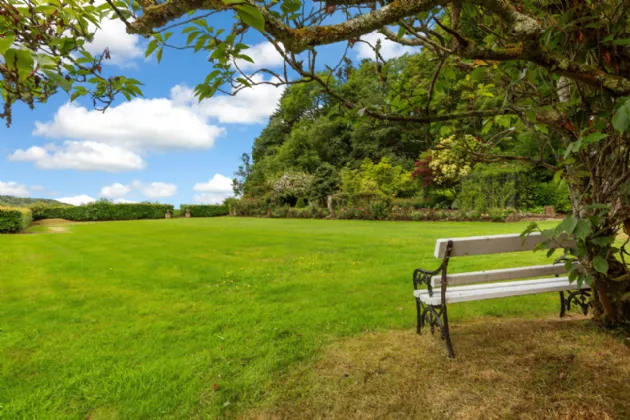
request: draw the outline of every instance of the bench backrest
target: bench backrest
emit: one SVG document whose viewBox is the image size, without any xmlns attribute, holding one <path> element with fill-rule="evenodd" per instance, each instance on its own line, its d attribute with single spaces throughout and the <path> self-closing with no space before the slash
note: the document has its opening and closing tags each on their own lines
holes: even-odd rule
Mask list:
<svg viewBox="0 0 630 420">
<path fill-rule="evenodd" d="M 434 257 L 443 258 L 449 241 L 454 241 L 450 256 L 467 256 L 508 253 L 524 251 L 531 251 L 539 244 L 550 239 L 538 233 L 533 233 L 526 237 L 522 237 L 518 234 L 468 237 L 444 239 L 437 239 Z M 566 273 L 563 263 L 536 266 L 502 269 L 468 273 L 452 274 L 447 274 L 447 284 L 452 285 L 464 285 L 545 276 L 558 275 Z M 575 241 L 565 236 L 556 241 L 549 244 L 548 248 L 564 246 L 568 247 L 575 246 Z M 434 287 L 439 286 L 441 279 L 437 277 L 433 277 L 432 282 Z"/>
<path fill-rule="evenodd" d="M 508 253 L 524 251 L 531 251 L 539 244 L 549 240 L 550 239 L 539 233 L 533 233 L 528 236 L 522 237 L 518 234 L 467 237 L 444 239 L 437 239 L 434 256 L 437 258 L 443 258 L 449 241 L 453 241 L 453 246 L 450 256 L 468 256 L 492 254 Z M 575 241 L 563 236 L 556 242 L 551 243 L 548 248 L 555 247 L 566 246 L 570 247 L 575 246 Z"/>
</svg>

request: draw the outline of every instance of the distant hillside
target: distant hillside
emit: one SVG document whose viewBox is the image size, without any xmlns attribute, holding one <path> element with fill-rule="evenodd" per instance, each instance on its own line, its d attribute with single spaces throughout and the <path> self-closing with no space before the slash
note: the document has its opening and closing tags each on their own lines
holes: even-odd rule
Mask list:
<svg viewBox="0 0 630 420">
<path fill-rule="evenodd" d="M 17 197 L 5 195 L 0 195 L 0 205 L 11 206 L 28 206 L 33 203 L 42 202 L 49 204 L 62 205 L 68 205 L 52 199 L 36 198 L 31 198 Z"/>
</svg>

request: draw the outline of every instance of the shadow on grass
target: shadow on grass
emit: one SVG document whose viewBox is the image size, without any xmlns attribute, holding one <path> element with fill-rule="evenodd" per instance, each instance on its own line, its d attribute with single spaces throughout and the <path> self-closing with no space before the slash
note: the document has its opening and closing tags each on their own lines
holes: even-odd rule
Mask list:
<svg viewBox="0 0 630 420">
<path fill-rule="evenodd" d="M 542 418 L 565 419 L 585 419 L 630 418 L 630 349 L 611 336 L 598 330 L 591 322 L 580 317 L 571 319 L 528 320 L 512 319 L 505 320 L 487 319 L 453 325 L 452 332 L 457 358 L 449 361 L 439 336 L 432 337 L 429 333 L 418 336 L 412 331 L 390 331 L 374 333 L 336 343 L 316 362 L 302 365 L 287 374 L 273 401 L 268 401 L 267 406 L 246 414 L 245 418 L 266 419 L 326 418 L 331 419 L 407 419 L 411 418 L 444 419 L 535 419 Z"/>
</svg>

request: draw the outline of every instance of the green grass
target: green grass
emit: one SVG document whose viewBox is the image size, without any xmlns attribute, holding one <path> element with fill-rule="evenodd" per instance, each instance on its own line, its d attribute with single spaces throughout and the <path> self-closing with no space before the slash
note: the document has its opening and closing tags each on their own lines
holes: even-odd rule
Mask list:
<svg viewBox="0 0 630 420">
<path fill-rule="evenodd" d="M 208 418 L 237 415 L 259 403 L 273 399 L 279 391 L 274 382 L 296 362 L 308 360 L 340 337 L 387 329 L 412 329 L 414 325 L 411 273 L 416 267 L 436 267 L 440 264 L 431 256 L 436 238 L 520 232 L 526 224 L 454 223 L 427 223 L 211 218 L 79 224 L 71 225 L 65 234 L 4 235 L 0 237 L 0 327 L 0 401 L 2 418 L 62 418 L 91 419 Z M 551 294 L 454 305 L 449 312 L 452 321 L 481 316 L 511 317 L 542 317 L 558 312 L 557 294 Z M 524 253 L 500 256 L 455 258 L 451 261 L 452 272 L 535 264 L 545 260 L 543 253 Z"/>
</svg>

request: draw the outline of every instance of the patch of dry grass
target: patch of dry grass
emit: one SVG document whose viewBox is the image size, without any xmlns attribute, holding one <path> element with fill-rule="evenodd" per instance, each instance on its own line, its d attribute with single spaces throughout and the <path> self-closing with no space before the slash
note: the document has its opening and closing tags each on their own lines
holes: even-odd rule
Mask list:
<svg viewBox="0 0 630 420">
<path fill-rule="evenodd" d="M 457 359 L 449 360 L 440 339 L 427 333 L 417 337 L 414 331 L 391 331 L 368 334 L 336 343 L 314 364 L 304 364 L 287 375 L 282 386 L 281 399 L 268 402 L 267 408 L 247 413 L 245 418 L 260 419 L 408 419 L 412 418 L 427 419 L 595 419 L 630 418 L 630 349 L 582 318 L 531 320 L 504 320 L 486 319 L 452 325 L 452 333 Z"/>
</svg>

